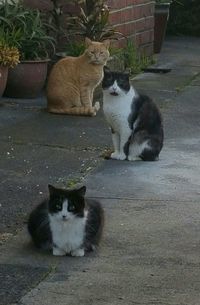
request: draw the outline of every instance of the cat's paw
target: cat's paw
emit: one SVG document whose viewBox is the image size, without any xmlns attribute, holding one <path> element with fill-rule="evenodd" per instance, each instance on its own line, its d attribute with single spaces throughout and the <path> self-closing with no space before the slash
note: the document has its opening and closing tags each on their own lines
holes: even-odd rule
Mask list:
<svg viewBox="0 0 200 305">
<path fill-rule="evenodd" d="M 53 255 L 56 256 L 62 256 L 66 255 L 66 252 L 63 250 L 59 248 L 55 247 L 53 247 Z"/>
<path fill-rule="evenodd" d="M 84 250 L 85 249 L 79 248 L 81 249 L 77 249 L 71 252 L 71 255 L 75 257 L 83 257 L 85 253 Z"/>
<path fill-rule="evenodd" d="M 126 159 L 126 155 L 123 153 L 119 153 L 115 152 L 113 153 L 112 153 L 110 157 L 112 158 L 110 159 L 121 160 L 125 160 Z"/>
<path fill-rule="evenodd" d="M 92 117 L 96 116 L 96 111 L 94 111 L 96 110 L 92 111 L 91 115 Z"/>
<path fill-rule="evenodd" d="M 141 158 L 138 156 L 128 156 L 128 160 L 131 161 L 141 161 Z"/>
<path fill-rule="evenodd" d="M 94 107 L 96 111 L 97 112 L 100 108 L 100 103 L 99 102 L 95 102 Z"/>
<path fill-rule="evenodd" d="M 118 159 L 119 153 L 115 152 L 114 152 L 112 154 L 111 152 L 110 158 L 113 159 Z"/>
</svg>

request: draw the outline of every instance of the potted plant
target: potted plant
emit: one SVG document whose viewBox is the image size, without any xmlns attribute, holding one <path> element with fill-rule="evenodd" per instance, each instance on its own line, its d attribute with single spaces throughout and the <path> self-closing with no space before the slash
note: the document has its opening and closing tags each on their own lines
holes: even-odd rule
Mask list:
<svg viewBox="0 0 200 305">
<path fill-rule="evenodd" d="M 154 52 L 156 53 L 160 53 L 165 36 L 167 25 L 167 24 L 169 17 L 170 5 L 173 3 L 179 3 L 177 4 L 181 5 L 181 2 L 178 0 L 155 0 L 155 10 L 154 17 L 155 21 L 154 26 Z"/>
<path fill-rule="evenodd" d="M 75 34 L 85 38 L 86 37 L 90 38 L 91 40 L 102 41 L 106 39 L 114 39 L 115 35 L 122 33 L 117 32 L 114 28 L 109 22 L 109 16 L 110 12 L 105 0 L 77 0 L 77 8 L 78 12 L 77 12 L 76 16 L 69 18 L 69 31 L 71 35 Z"/>
<path fill-rule="evenodd" d="M 10 33 L 6 32 L 1 28 L 0 31 L 0 97 L 2 96 L 6 86 L 8 73 L 8 68 L 12 68 L 18 64 L 19 62 L 19 52 L 17 48 L 12 46 L 12 45 L 14 38 L 15 33 L 13 32 Z"/>
<path fill-rule="evenodd" d="M 19 50 L 20 54 L 20 64 L 8 72 L 8 77 L 6 89 L 4 95 L 9 97 L 26 98 L 33 98 L 37 96 L 44 86 L 47 74 L 47 67 L 49 58 L 54 51 L 54 38 L 48 35 L 49 25 L 44 20 L 43 14 L 38 9 L 29 9 L 24 7 L 22 1 L 15 2 L 14 0 L 3 0 L 0 4 L 0 27 L 2 26 L 9 31 L 15 30 L 18 34 L 18 36 L 15 43 Z"/>
<path fill-rule="evenodd" d="M 154 53 L 160 53 L 161 49 L 164 39 L 166 31 L 168 18 L 169 18 L 169 13 L 170 3 L 173 1 L 171 0 L 156 0 L 155 3 L 155 12 L 154 16 L 155 20 L 154 27 Z"/>
<path fill-rule="evenodd" d="M 116 35 L 122 35 L 121 33 L 116 31 L 113 26 L 109 23 L 109 18 L 110 12 L 105 0 L 78 0 L 74 2 L 74 6 L 71 7 L 72 12 L 66 13 L 67 27 L 67 31 L 68 35 L 66 37 L 67 42 L 65 47 L 63 48 L 63 52 L 55 53 L 59 59 L 66 56 L 78 56 L 84 52 L 85 48 L 85 44 L 84 42 L 86 37 L 94 41 L 102 41 L 108 39 L 116 39 Z"/>
</svg>

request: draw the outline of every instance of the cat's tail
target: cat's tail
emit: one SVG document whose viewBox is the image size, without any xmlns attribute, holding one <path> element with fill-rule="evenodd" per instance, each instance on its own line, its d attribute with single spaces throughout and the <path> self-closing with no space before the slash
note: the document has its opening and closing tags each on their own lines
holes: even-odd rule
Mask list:
<svg viewBox="0 0 200 305">
<path fill-rule="evenodd" d="M 96 116 L 97 111 L 100 109 L 100 105 L 99 102 L 96 102 L 94 106 L 95 107 L 79 107 L 61 108 L 57 108 L 51 107 L 51 106 L 47 108 L 48 112 L 58 114 L 66 114 L 70 115 L 85 116 Z"/>
</svg>

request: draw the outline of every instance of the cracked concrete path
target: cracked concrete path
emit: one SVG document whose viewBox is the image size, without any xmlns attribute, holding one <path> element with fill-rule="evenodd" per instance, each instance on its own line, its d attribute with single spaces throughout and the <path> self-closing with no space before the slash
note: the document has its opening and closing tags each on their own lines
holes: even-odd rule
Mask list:
<svg viewBox="0 0 200 305">
<path fill-rule="evenodd" d="M 3 101 L 0 114 L 2 128 L 0 132 L 1 151 L 1 185 L 2 201 L 0 210 L 2 232 L 8 240 L 1 245 L 0 260 L 1 278 L 6 284 L 0 286 L 0 305 L 52 305 L 56 303 L 60 305 L 93 304 L 103 305 L 107 304 L 116 305 L 126 304 L 131 305 L 200 305 L 200 245 L 199 241 L 200 223 L 200 163 L 199 159 L 200 141 L 200 112 L 199 107 L 200 85 L 200 39 L 177 38 L 168 40 L 155 66 L 172 68 L 171 72 L 167 74 L 144 73 L 137 76 L 133 81 L 136 88 L 151 95 L 159 105 L 164 116 L 165 136 L 165 144 L 158 162 L 136 162 L 104 160 L 99 156 L 105 148 L 111 146 L 111 136 L 101 113 L 95 118 L 89 119 L 50 115 L 40 109 L 45 106 L 44 100 L 38 100 L 36 105 L 13 101 Z M 98 252 L 83 258 L 62 257 L 58 258 L 45 253 L 36 252 L 31 245 L 25 227 L 21 222 L 26 221 L 27 212 L 46 194 L 46 183 L 55 183 L 62 186 L 70 182 L 75 183 L 74 177 L 78 178 L 83 177 L 88 189 L 87 195 L 101 200 L 106 212 L 106 222 L 103 240 Z M 16 229 L 19 233 L 12 236 Z M 4 119 L 7 113 L 8 120 Z"/>
</svg>

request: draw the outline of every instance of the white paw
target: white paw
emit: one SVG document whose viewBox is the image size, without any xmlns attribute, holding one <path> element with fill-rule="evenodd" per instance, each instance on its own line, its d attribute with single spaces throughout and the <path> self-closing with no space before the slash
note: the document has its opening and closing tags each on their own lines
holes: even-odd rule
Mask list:
<svg viewBox="0 0 200 305">
<path fill-rule="evenodd" d="M 53 255 L 56 256 L 62 256 L 66 255 L 66 252 L 63 250 L 59 248 L 55 247 L 53 247 Z"/>
<path fill-rule="evenodd" d="M 119 153 L 115 152 L 111 154 L 111 158 L 113 159 L 120 160 L 125 160 L 126 159 L 126 155 L 123 153 Z"/>
<path fill-rule="evenodd" d="M 97 112 L 100 108 L 100 103 L 99 102 L 95 102 L 94 107 Z"/>
<path fill-rule="evenodd" d="M 138 156 L 128 156 L 128 160 L 131 161 L 141 161 L 141 158 Z"/>
<path fill-rule="evenodd" d="M 85 249 L 79 248 L 81 249 L 77 249 L 71 252 L 71 255 L 75 257 L 83 257 L 85 253 L 84 250 Z"/>
<path fill-rule="evenodd" d="M 111 153 L 111 154 L 110 158 L 113 159 L 118 159 L 119 153 L 118 152 L 115 152 Z"/>
<path fill-rule="evenodd" d="M 93 111 L 91 115 L 92 117 L 96 116 L 96 111 Z"/>
</svg>

